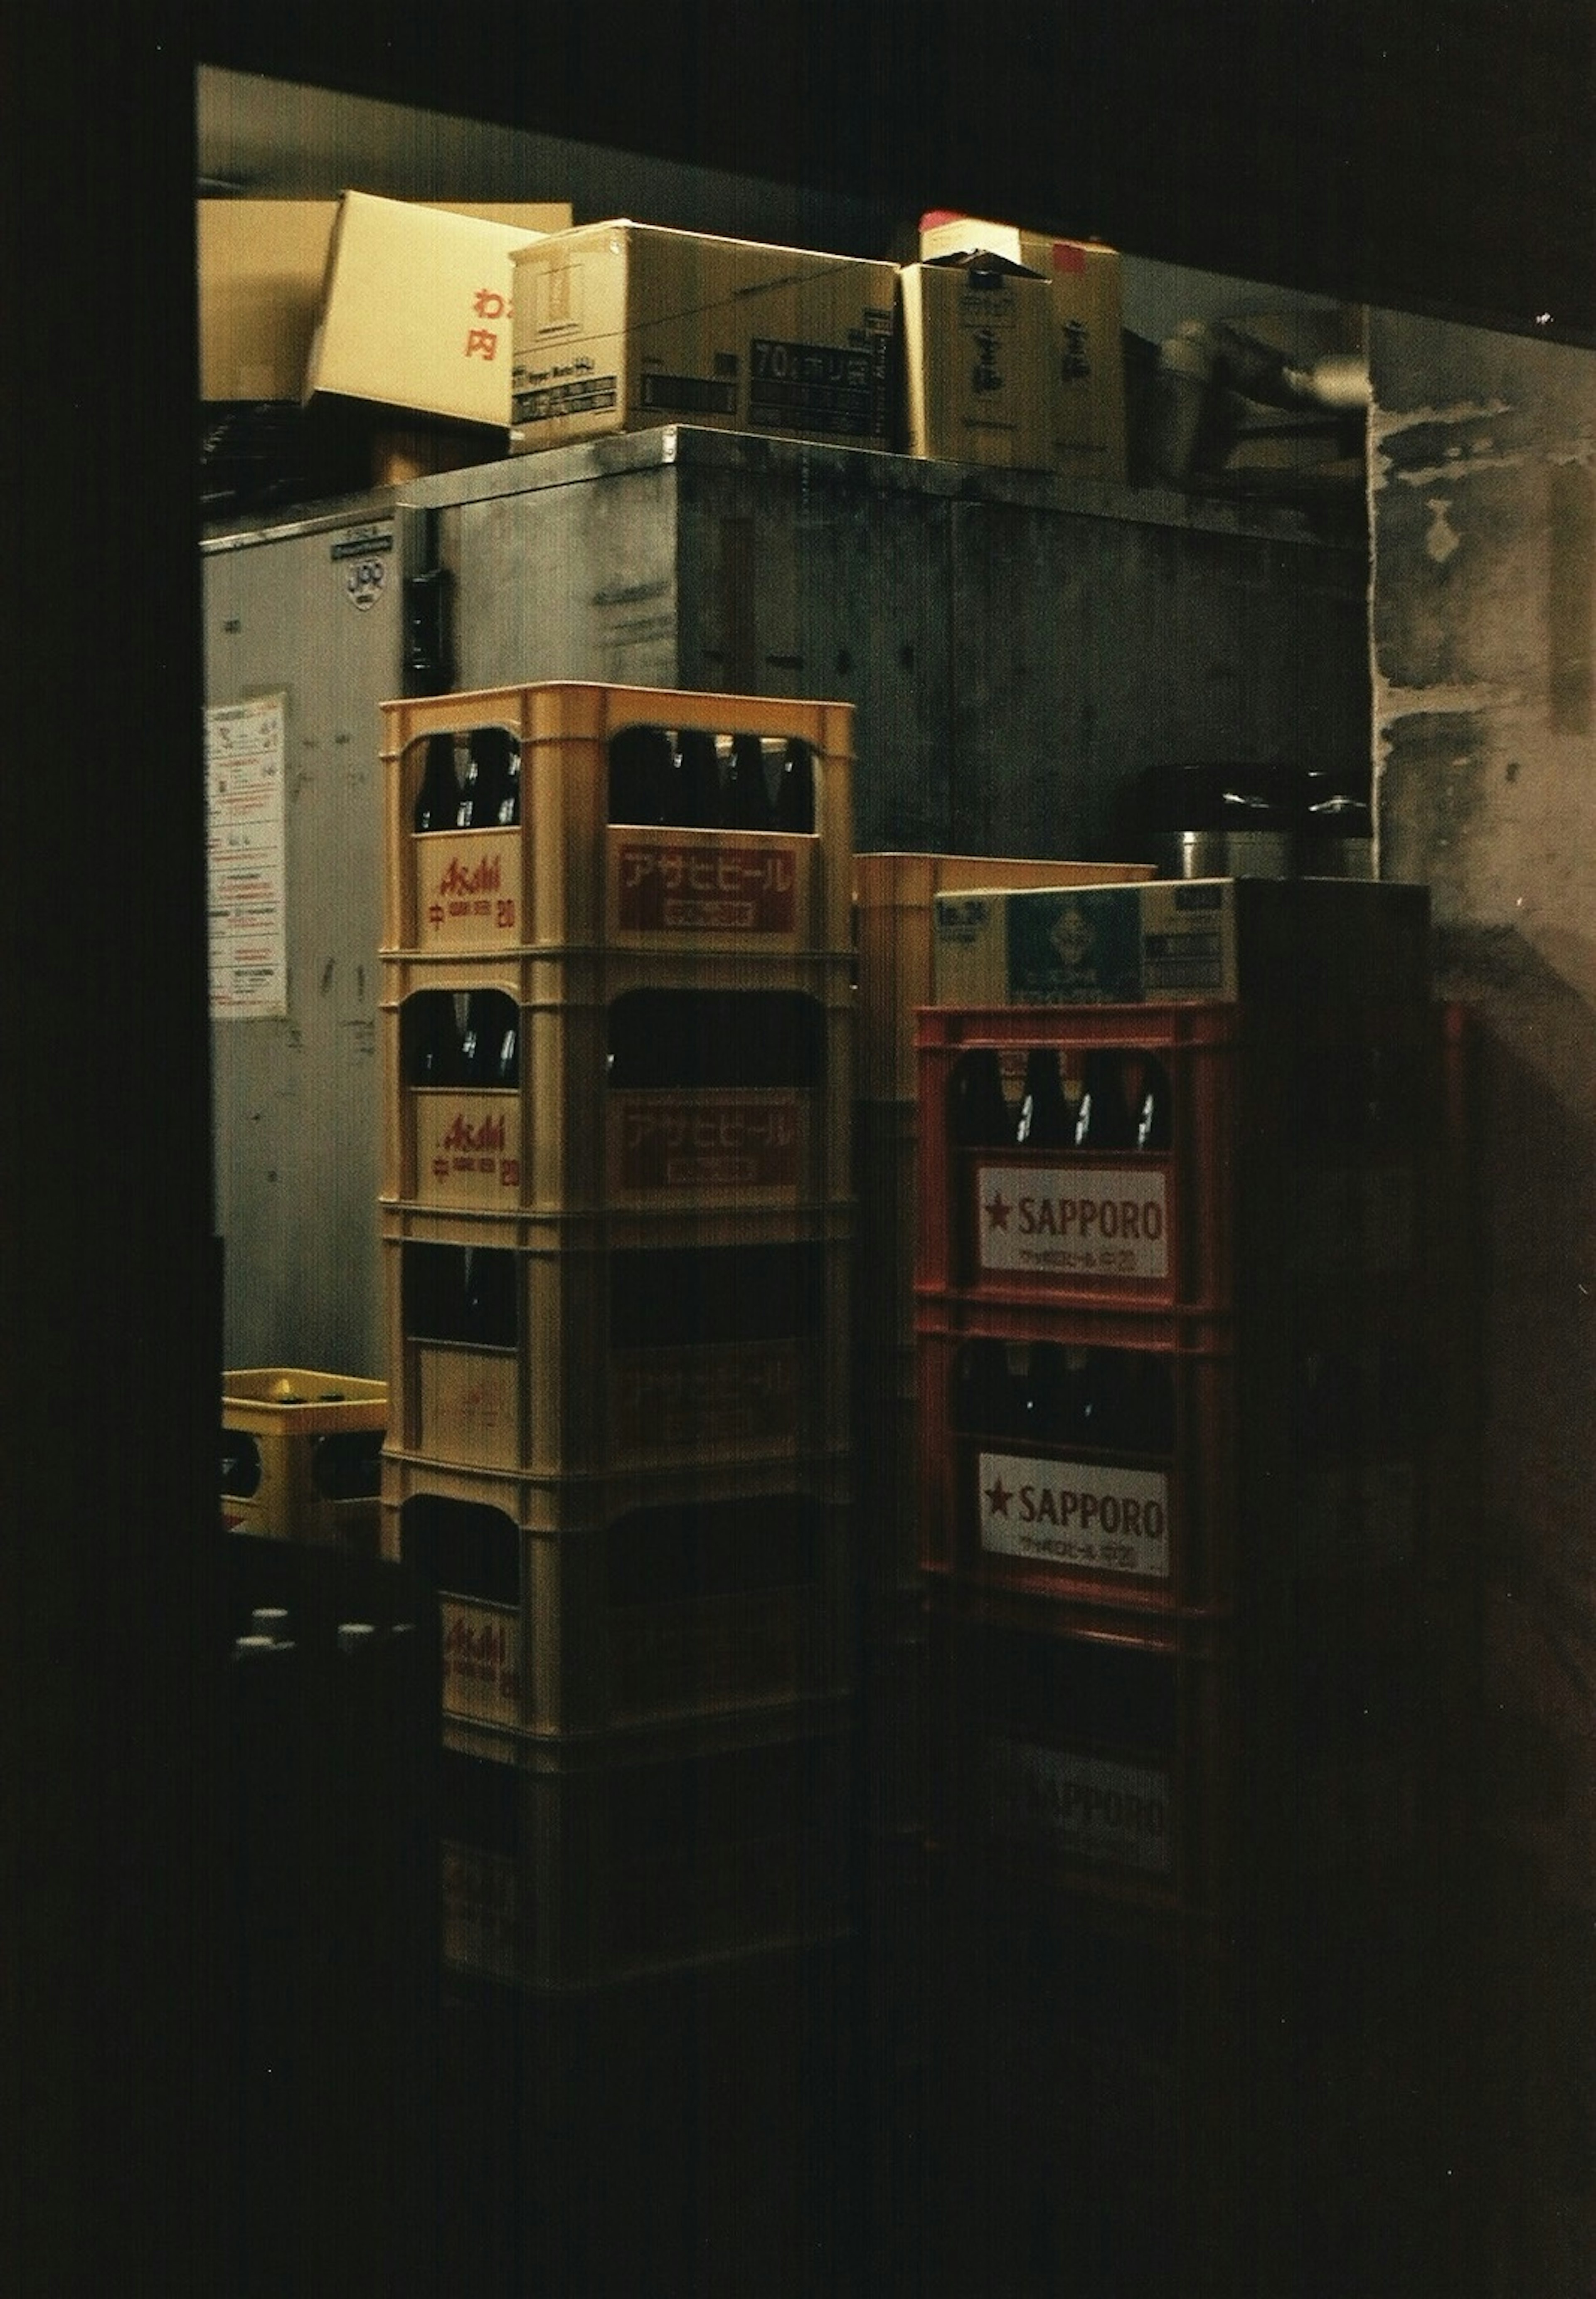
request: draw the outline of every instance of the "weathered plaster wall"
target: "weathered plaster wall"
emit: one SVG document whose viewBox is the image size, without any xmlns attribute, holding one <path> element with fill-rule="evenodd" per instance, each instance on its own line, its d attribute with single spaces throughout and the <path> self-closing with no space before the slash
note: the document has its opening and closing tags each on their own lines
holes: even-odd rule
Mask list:
<svg viewBox="0 0 1596 2299">
<path fill-rule="evenodd" d="M 1475 1126 L 1483 1384 L 1475 1517 L 1482 1571 L 1480 1731 L 1469 1764 L 1478 1838 L 1469 1867 L 1477 2157 L 1472 2191 L 1480 2299 L 1588 2299 L 1596 2287 L 1596 354 L 1383 313 L 1371 332 L 1374 718 L 1381 875 L 1431 882 L 1444 990 L 1469 1001 L 1480 1022 Z"/>
</svg>

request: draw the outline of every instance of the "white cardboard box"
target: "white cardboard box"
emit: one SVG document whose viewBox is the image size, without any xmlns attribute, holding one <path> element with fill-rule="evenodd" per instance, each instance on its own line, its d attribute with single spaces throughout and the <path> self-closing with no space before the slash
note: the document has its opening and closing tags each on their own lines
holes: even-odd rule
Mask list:
<svg viewBox="0 0 1596 2299">
<path fill-rule="evenodd" d="M 339 204 L 337 201 L 210 198 L 196 202 L 201 400 L 205 403 L 300 401 L 327 270 L 328 253 Z M 438 207 L 514 227 L 528 236 L 568 228 L 571 212 L 567 203 L 463 205 L 439 202 Z"/>
<path fill-rule="evenodd" d="M 907 448 L 912 455 L 1007 469 L 1048 469 L 1053 465 L 1054 412 L 1052 402 L 1052 299 L 1050 282 L 1038 273 L 958 260 L 907 266 L 900 274 Z"/>
<path fill-rule="evenodd" d="M 307 360 L 302 396 L 333 394 L 472 423 L 509 427 L 514 253 L 541 235 L 523 219 L 536 210 L 499 210 L 511 220 L 395 201 L 350 190 L 341 199 L 331 235 L 316 326 Z"/>
<path fill-rule="evenodd" d="M 1055 343 L 1053 469 L 1067 474 L 1123 483 L 1126 473 L 1126 429 L 1120 271 L 1118 252 L 1096 243 L 1061 239 L 1018 227 L 935 210 L 921 218 L 919 237 L 921 261 L 982 248 L 1052 279 Z"/>
</svg>

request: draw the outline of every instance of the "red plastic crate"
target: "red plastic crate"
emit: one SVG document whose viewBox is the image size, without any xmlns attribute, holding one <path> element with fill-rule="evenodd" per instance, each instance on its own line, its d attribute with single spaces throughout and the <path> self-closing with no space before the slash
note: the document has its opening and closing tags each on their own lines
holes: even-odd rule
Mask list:
<svg viewBox="0 0 1596 2299">
<path fill-rule="evenodd" d="M 1147 1307 L 1226 1307 L 1234 1290 L 1231 1187 L 1235 1154 L 1234 1008 L 1007 1008 L 988 1010 L 931 1008 L 919 1016 L 919 1216 L 917 1283 L 921 1288 L 1078 1299 Z M 1087 1154 L 960 1141 L 959 1094 L 978 1063 L 995 1063 L 1017 1081 L 1031 1050 L 1121 1050 L 1153 1057 L 1168 1075 L 1171 1150 Z"/>
<path fill-rule="evenodd" d="M 934 1838 L 954 1865 L 985 1874 L 993 1888 L 1076 1890 L 1118 1904 L 1164 1908 L 1218 1919 L 1233 1905 L 1240 1884 L 1238 1824 L 1243 1802 L 1251 1805 L 1243 1765 L 1241 1657 L 1234 1634 L 1177 1623 L 1135 1633 L 1125 1622 L 1055 1616 L 1047 1633 L 957 1593 L 928 1607 L 929 1794 Z M 1249 1827 L 1268 1824 L 1249 1808 Z"/>
<path fill-rule="evenodd" d="M 1434 1255 L 1437 1063 L 1432 1008 L 1418 1005 L 1291 1011 L 1205 1005 L 921 1009 L 917 1287 L 1011 1299 L 1205 1311 L 1254 1310 L 1286 1286 L 1348 1302 L 1408 1291 L 1426 1276 Z M 1093 1058 L 1118 1054 L 1155 1065 L 1168 1083 L 1168 1149 L 1030 1149 L 1011 1139 L 1027 1055 L 1035 1050 L 1060 1057 L 1060 1076 L 1079 1076 Z M 994 1064 L 1008 1098 L 1006 1109 L 984 1108 L 970 1085 L 992 1079 Z"/>
<path fill-rule="evenodd" d="M 1214 1608 L 1234 1603 L 1237 1574 L 1236 1365 L 1234 1351 L 1207 1324 L 1153 1317 L 1116 1320 L 1112 1346 L 1088 1316 L 1056 1320 L 1047 1335 L 1018 1341 L 965 1330 L 922 1331 L 919 1344 L 919 1560 L 927 1573 L 1046 1599 L 1105 1600 L 1154 1610 Z M 1052 1432 L 1027 1433 L 1052 1403 Z"/>
</svg>

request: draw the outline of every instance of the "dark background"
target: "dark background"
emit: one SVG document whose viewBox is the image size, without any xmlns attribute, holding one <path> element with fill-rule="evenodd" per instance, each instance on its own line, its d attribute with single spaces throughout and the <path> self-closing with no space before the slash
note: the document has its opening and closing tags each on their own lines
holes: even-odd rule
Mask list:
<svg viewBox="0 0 1596 2299">
<path fill-rule="evenodd" d="M 1593 12 L 1580 0 L 1419 0 L 1407 6 L 1242 0 L 1223 6 L 820 0 L 802 10 L 659 0 L 646 10 L 572 4 L 237 8 L 5 4 L 0 30 L 4 423 L 0 426 L 4 728 L 0 775 L 0 2282 L 28 2295 L 229 2290 L 228 2076 L 233 2004 L 224 1894 L 232 1808 L 220 1721 L 229 1622 L 211 1569 L 217 1280 L 211 1248 L 193 307 L 193 70 L 208 62 L 824 189 L 963 206 L 1103 237 L 1164 260 L 1496 327 L 1596 342 Z"/>
</svg>

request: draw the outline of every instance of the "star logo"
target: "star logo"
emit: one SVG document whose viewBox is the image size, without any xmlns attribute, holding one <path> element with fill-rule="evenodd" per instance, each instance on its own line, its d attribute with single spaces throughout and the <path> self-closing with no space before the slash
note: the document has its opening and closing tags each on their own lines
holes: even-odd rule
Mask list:
<svg viewBox="0 0 1596 2299">
<path fill-rule="evenodd" d="M 1010 1503 L 1013 1496 L 1004 1485 L 1000 1476 L 992 1487 L 985 1490 L 985 1496 L 988 1515 L 993 1517 L 1008 1515 Z"/>
<path fill-rule="evenodd" d="M 989 1227 L 995 1231 L 1007 1231 L 1009 1224 L 1009 1218 L 1011 1208 L 1010 1201 L 1000 1192 L 986 1202 L 985 1211 Z"/>
</svg>

